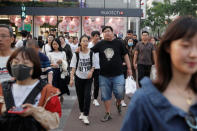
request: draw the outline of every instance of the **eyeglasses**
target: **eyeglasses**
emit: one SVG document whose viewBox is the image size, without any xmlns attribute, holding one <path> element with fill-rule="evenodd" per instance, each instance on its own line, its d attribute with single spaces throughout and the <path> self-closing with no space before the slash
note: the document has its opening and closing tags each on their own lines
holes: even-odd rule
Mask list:
<svg viewBox="0 0 197 131">
<path fill-rule="evenodd" d="M 197 116 L 196 118 L 193 114 L 189 113 L 185 118 L 185 120 L 188 126 L 192 129 L 197 129 Z"/>
<path fill-rule="evenodd" d="M 9 35 L 0 35 L 1 38 L 11 37 Z"/>
</svg>

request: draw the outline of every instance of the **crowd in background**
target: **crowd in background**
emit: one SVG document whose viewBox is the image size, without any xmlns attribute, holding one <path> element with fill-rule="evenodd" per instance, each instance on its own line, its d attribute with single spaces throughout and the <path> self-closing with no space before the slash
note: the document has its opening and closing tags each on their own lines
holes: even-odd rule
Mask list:
<svg viewBox="0 0 197 131">
<path fill-rule="evenodd" d="M 190 74 L 191 78 L 190 84 L 185 86 L 191 87 L 189 94 L 196 98 L 196 88 L 192 88 L 196 86 L 196 76 L 192 75 L 197 73 L 195 69 L 197 55 L 193 52 L 196 47 L 196 25 L 189 26 L 189 22 L 195 25 L 197 21 L 189 17 L 184 17 L 177 20 L 170 26 L 161 42 L 154 37 L 150 36 L 148 31 L 142 31 L 140 38 L 135 35 L 132 30 L 128 30 L 124 39 L 122 35 L 114 35 L 112 26 L 104 26 L 102 30 L 102 37 L 100 31 L 93 31 L 90 37 L 84 34 L 79 38 L 75 36 L 69 36 L 68 34 L 57 36 L 56 30 L 52 29 L 44 41 L 43 36 L 33 37 L 25 30 L 21 31 L 22 38 L 17 41 L 10 27 L 6 25 L 0 25 L 0 81 L 2 84 L 0 87 L 0 109 L 9 111 L 14 106 L 22 106 L 29 109 L 19 116 L 32 116 L 40 125 L 39 129 L 43 128 L 48 129 L 52 129 L 57 127 L 59 123 L 59 119 L 61 115 L 61 104 L 63 101 L 63 94 L 70 95 L 69 87 L 71 87 L 75 84 L 80 113 L 79 118 L 86 125 L 91 124 L 88 118 L 90 109 L 92 91 L 93 91 L 93 103 L 96 107 L 100 105 L 98 99 L 99 89 L 101 93 L 101 99 L 104 103 L 105 109 L 105 114 L 101 121 L 104 122 L 111 120 L 111 109 L 112 93 L 114 94 L 118 113 L 121 113 L 121 108 L 128 105 L 124 102 L 125 92 L 125 81 L 128 76 L 132 76 L 139 87 L 147 86 L 150 90 L 140 89 L 141 93 L 151 93 L 146 96 L 153 98 L 153 94 L 157 94 L 160 102 L 165 101 L 161 95 L 155 89 L 148 78 L 142 79 L 145 77 L 151 77 L 154 85 L 172 103 L 176 106 L 184 110 L 185 112 L 178 110 L 183 114 L 188 111 L 188 107 L 177 103 L 169 96 L 169 92 L 173 93 L 173 89 L 177 83 L 173 83 L 176 79 L 182 70 L 178 67 L 181 63 L 178 58 L 173 55 L 179 47 L 180 51 L 185 51 L 185 55 L 180 53 L 180 56 L 185 56 L 189 58 L 186 61 L 191 68 Z M 146 111 L 151 113 L 152 109 L 145 109 L 143 119 L 135 119 L 135 113 L 141 116 L 137 109 L 142 105 L 137 105 L 136 99 L 144 102 L 141 94 L 137 93 L 133 101 L 133 107 L 129 107 L 128 115 L 126 117 L 121 131 L 131 130 L 141 122 L 130 125 L 131 120 L 138 120 L 144 122 L 148 130 L 151 124 L 147 124 Z M 184 21 L 187 24 L 189 32 L 186 28 L 181 29 L 178 34 L 173 27 L 184 26 Z M 41 112 L 54 120 L 52 121 L 39 117 Z M 171 60 L 173 66 L 166 66 L 168 72 L 161 72 L 165 70 L 162 64 L 169 64 Z M 194 99 L 187 98 L 187 104 L 194 104 Z M 165 63 L 161 62 L 164 57 L 170 58 Z M 13 96 L 9 100 L 9 91 L 12 91 Z M 171 32 L 172 30 L 177 35 L 176 39 Z M 23 97 L 19 90 L 24 90 Z M 191 49 L 188 41 L 193 44 Z M 182 69 L 187 73 L 186 66 Z M 9 90 L 3 90 L 6 85 Z M 191 53 L 188 57 L 186 54 L 187 52 Z M 48 89 L 52 94 L 47 94 Z M 8 80 L 12 80 L 12 82 L 4 82 Z M 31 104 L 25 104 L 28 100 Z M 92 81 L 94 87 L 94 89 L 92 89 Z M 41 90 L 36 90 L 37 86 Z M 158 118 L 158 114 L 153 114 Z M 179 62 L 179 65 L 173 62 Z M 38 102 L 31 101 L 35 99 Z M 157 119 L 161 125 L 160 119 Z M 155 100 L 153 103 L 158 104 Z M 167 129 L 166 125 L 162 126 Z M 174 77 L 174 81 L 170 80 Z M 166 80 L 165 83 L 161 79 Z M 152 105 L 146 103 L 144 105 Z M 170 73 L 169 76 L 165 73 Z M 165 93 L 165 90 L 170 91 Z M 9 113 L 4 117 L 9 116 Z M 41 108 L 37 107 L 39 104 Z M 145 125 L 138 125 L 142 127 Z M 175 95 L 179 96 L 176 92 Z M 5 95 L 3 100 L 2 96 Z M 167 75 L 169 79 L 165 77 Z M 43 94 L 45 94 L 45 99 Z"/>
</svg>

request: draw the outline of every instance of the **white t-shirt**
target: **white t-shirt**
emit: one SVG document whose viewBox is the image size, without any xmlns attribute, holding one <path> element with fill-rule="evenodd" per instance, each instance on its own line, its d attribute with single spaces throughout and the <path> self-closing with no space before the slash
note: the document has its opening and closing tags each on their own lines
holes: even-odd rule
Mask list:
<svg viewBox="0 0 197 131">
<path fill-rule="evenodd" d="M 48 56 L 48 54 L 51 50 L 51 46 L 49 44 L 45 44 L 42 48 L 42 53 L 43 53 Z"/>
<path fill-rule="evenodd" d="M 27 38 L 23 38 L 22 40 L 18 40 L 16 44 L 15 45 L 16 48 L 19 48 L 23 46 L 23 40 L 27 40 L 25 39 Z"/>
<path fill-rule="evenodd" d="M 34 83 L 35 84 L 29 85 L 19 85 L 15 83 L 14 85 L 13 83 L 12 90 L 13 96 L 16 108 L 17 107 L 18 107 L 22 105 L 26 98 L 34 88 L 39 82 L 39 80 Z M 40 92 L 36 98 L 35 97 L 35 102 L 34 106 L 37 106 L 41 97 L 41 93 Z"/>
<path fill-rule="evenodd" d="M 53 64 L 57 64 L 58 59 L 59 60 L 62 60 L 67 61 L 65 52 L 64 51 L 60 51 L 58 52 L 50 52 L 48 53 L 48 57 L 52 65 Z"/>
<path fill-rule="evenodd" d="M 65 43 L 69 43 L 69 42 L 67 38 L 65 38 Z"/>
<path fill-rule="evenodd" d="M 71 49 L 73 54 L 74 54 L 77 48 L 78 48 L 78 44 L 74 45 L 76 44 L 70 43 L 69 44 Z"/>
<path fill-rule="evenodd" d="M 79 55 L 79 59 L 77 68 L 76 73 L 77 76 L 82 79 L 87 79 L 88 74 L 92 67 L 95 67 L 95 63 L 96 63 L 95 59 L 95 55 L 93 52 L 92 61 L 93 63 L 91 68 L 90 57 L 90 50 L 89 52 L 85 54 L 85 53 L 80 52 Z M 77 58 L 75 52 L 74 54 L 71 61 L 70 67 L 76 68 Z"/>
<path fill-rule="evenodd" d="M 18 40 L 16 44 L 15 45 L 16 48 L 19 48 L 23 46 L 23 41 L 22 40 Z"/>
<path fill-rule="evenodd" d="M 11 78 L 11 76 L 10 76 L 6 67 L 7 62 L 9 58 L 9 56 L 4 57 L 0 56 L 0 83 L 2 83 L 4 81 L 10 80 Z"/>
<path fill-rule="evenodd" d="M 99 57 L 99 53 L 95 53 L 95 58 L 96 64 L 95 65 L 95 69 L 100 69 Z M 92 48 L 94 45 L 91 41 L 90 43 L 89 41 L 88 48 Z"/>
</svg>

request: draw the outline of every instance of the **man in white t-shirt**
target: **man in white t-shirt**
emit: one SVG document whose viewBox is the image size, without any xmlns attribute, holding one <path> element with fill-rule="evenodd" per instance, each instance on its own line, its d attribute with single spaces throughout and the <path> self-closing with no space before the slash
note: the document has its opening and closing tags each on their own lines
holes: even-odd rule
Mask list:
<svg viewBox="0 0 197 131">
<path fill-rule="evenodd" d="M 0 83 L 4 82 L 2 81 L 10 80 L 11 78 L 11 76 L 10 76 L 6 67 L 6 65 L 10 55 L 12 54 L 11 46 L 11 42 L 12 43 L 14 39 L 13 36 L 13 31 L 11 26 L 7 25 L 0 24 Z"/>
<path fill-rule="evenodd" d="M 48 43 L 43 46 L 42 49 L 42 53 L 44 53 L 47 57 L 48 55 L 48 54 L 51 50 L 51 46 L 52 42 L 55 38 L 56 37 L 52 34 L 49 34 L 48 39 Z"/>
<path fill-rule="evenodd" d="M 69 44 L 72 51 L 72 53 L 73 55 L 76 51 L 78 47 L 78 44 L 75 44 L 73 40 L 73 37 L 71 36 L 67 37 L 69 38 L 68 44 Z"/>
<path fill-rule="evenodd" d="M 26 30 L 22 30 L 21 32 L 22 38 L 20 41 L 19 39 L 15 46 L 17 48 L 21 48 L 19 47 L 25 46 L 27 40 L 28 32 Z"/>
<path fill-rule="evenodd" d="M 93 103 L 95 106 L 99 106 L 100 105 L 98 101 L 97 101 L 99 90 L 99 74 L 100 70 L 99 57 L 99 53 L 95 53 L 95 62 L 96 60 L 95 69 L 93 74 L 94 84 L 94 90 L 93 94 L 94 98 Z M 88 44 L 88 48 L 92 48 L 100 39 L 100 32 L 98 31 L 94 31 L 91 33 L 91 37 L 92 41 Z"/>
</svg>

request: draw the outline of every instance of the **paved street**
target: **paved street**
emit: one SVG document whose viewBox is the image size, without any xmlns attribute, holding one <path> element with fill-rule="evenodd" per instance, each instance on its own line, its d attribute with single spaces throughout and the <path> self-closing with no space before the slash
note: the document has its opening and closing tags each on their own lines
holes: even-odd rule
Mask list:
<svg viewBox="0 0 197 131">
<path fill-rule="evenodd" d="M 71 95 L 69 96 L 65 94 L 64 97 L 64 101 L 62 105 L 62 115 L 59 128 L 54 130 L 50 130 L 53 131 L 63 131 L 63 130 L 65 126 L 65 124 L 70 113 L 74 104 L 75 103 L 77 98 L 75 90 L 75 87 L 70 88 L 69 86 L 69 88 L 71 93 Z"/>
<path fill-rule="evenodd" d="M 103 102 L 99 101 L 101 105 L 102 106 L 96 107 L 94 106 L 91 100 L 90 117 L 89 115 L 90 125 L 88 126 L 84 125 L 79 119 L 78 121 L 79 110 L 76 93 L 75 91 L 75 87 L 71 87 L 73 88 L 70 88 L 71 94 L 71 96 L 64 95 L 64 101 L 62 107 L 62 116 L 59 128 L 51 131 L 90 131 L 94 130 L 95 131 L 119 131 L 125 114 L 127 109 L 127 107 L 122 107 L 122 113 L 120 116 L 117 112 L 117 110 L 115 106 L 115 101 L 113 98 L 112 105 L 112 120 L 111 120 L 108 122 L 104 123 L 99 120 L 103 117 L 105 111 L 104 110 Z M 126 96 L 125 99 L 127 104 L 129 101 L 129 100 Z"/>
</svg>

